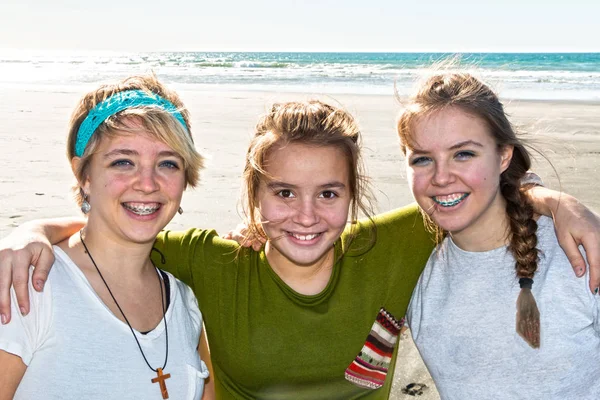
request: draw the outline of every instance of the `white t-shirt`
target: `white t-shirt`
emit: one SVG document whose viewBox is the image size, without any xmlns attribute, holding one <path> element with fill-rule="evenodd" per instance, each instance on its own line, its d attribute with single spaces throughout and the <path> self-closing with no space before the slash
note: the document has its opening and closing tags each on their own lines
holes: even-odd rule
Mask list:
<svg viewBox="0 0 600 400">
<path fill-rule="evenodd" d="M 558 244 L 551 218 L 541 217 L 538 222 L 537 236 L 540 259 L 532 288 L 540 313 L 540 349 L 533 349 L 515 332 L 516 302 L 520 289 L 515 272 L 515 262 L 511 253 L 504 247 L 484 252 L 467 252 L 457 247 L 448 237 L 440 245 L 441 250 L 433 252 L 420 278 L 409 305 L 408 318 L 414 340 L 430 372 L 443 399 L 460 400 L 540 399 L 575 400 L 600 399 L 600 351 L 599 296 L 594 296 L 588 289 L 589 279 L 579 279 L 575 275 L 566 256 Z"/>
<path fill-rule="evenodd" d="M 0 349 L 19 356 L 28 367 L 16 392 L 15 399 L 69 399 L 104 400 L 109 399 L 162 400 L 159 384 L 150 381 L 158 375 L 145 362 L 128 325 L 116 318 L 96 294 L 82 272 L 60 248 L 54 246 L 56 258 L 43 293 L 35 292 L 30 285 L 31 312 L 23 318 L 18 311 L 15 293 L 11 290 L 13 320 L 7 325 L 0 325 Z M 163 321 L 152 331 L 147 334 L 135 333 L 152 368 L 162 367 L 166 355 L 165 335 L 168 330 L 168 360 L 163 372 L 172 376 L 165 381 L 170 399 L 200 399 L 208 372 L 196 351 L 202 326 L 202 318 L 194 295 L 190 288 L 170 275 L 171 299 L 166 315 L 167 331 Z"/>
</svg>

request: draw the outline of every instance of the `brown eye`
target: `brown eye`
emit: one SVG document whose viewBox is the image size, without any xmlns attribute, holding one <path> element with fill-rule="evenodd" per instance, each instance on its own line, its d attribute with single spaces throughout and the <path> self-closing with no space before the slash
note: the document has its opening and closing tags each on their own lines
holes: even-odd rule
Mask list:
<svg viewBox="0 0 600 400">
<path fill-rule="evenodd" d="M 323 191 L 325 192 L 321 193 L 320 197 L 327 199 L 332 199 L 338 197 L 338 196 L 335 192 L 331 191 Z"/>
<path fill-rule="evenodd" d="M 294 196 L 291 190 L 287 189 L 285 189 L 280 191 L 276 194 L 280 197 L 287 198 L 293 198 Z"/>
</svg>

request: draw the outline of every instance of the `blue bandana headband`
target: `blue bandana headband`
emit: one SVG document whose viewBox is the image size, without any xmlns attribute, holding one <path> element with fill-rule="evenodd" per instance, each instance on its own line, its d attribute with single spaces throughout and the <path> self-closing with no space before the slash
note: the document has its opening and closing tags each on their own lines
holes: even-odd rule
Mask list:
<svg viewBox="0 0 600 400">
<path fill-rule="evenodd" d="M 169 101 L 155 94 L 140 90 L 132 90 L 119 92 L 109 97 L 95 106 L 88 114 L 80 126 L 77 134 L 77 138 L 75 146 L 75 155 L 81 158 L 91 137 L 98 127 L 111 116 L 126 109 L 147 106 L 154 106 L 160 108 L 173 115 L 181 124 L 187 132 L 187 126 L 183 117 L 174 105 Z"/>
</svg>

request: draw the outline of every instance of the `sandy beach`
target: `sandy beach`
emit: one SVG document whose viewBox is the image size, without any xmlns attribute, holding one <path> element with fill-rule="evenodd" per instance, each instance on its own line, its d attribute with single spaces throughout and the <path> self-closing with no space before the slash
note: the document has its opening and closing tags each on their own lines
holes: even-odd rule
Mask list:
<svg viewBox="0 0 600 400">
<path fill-rule="evenodd" d="M 258 115 L 265 111 L 272 102 L 312 98 L 319 98 L 342 105 L 357 117 L 363 130 L 365 162 L 373 184 L 378 203 L 378 211 L 384 211 L 407 204 L 412 201 L 405 179 L 404 166 L 393 124 L 399 107 L 393 96 L 357 95 L 314 96 L 290 93 L 221 91 L 178 90 L 192 114 L 192 126 L 196 145 L 208 158 L 200 187 L 185 194 L 182 206 L 185 211 L 183 215 L 177 215 L 169 227 L 175 229 L 194 226 L 217 229 L 221 233 L 235 226 L 241 219 L 238 209 L 240 178 L 246 148 Z M 0 237 L 4 237 L 16 226 L 31 219 L 79 214 L 70 191 L 73 179 L 65 154 L 65 141 L 69 114 L 86 87 L 61 88 L 8 86 L 0 91 Z M 574 195 L 594 210 L 600 213 L 600 188 L 596 185 L 600 175 L 600 103 L 581 102 L 515 101 L 505 101 L 514 123 L 525 126 L 532 143 L 551 161 L 558 174 L 543 157 L 537 157 L 535 171 L 542 176 L 548 186 Z M 439 398 L 419 359 L 418 354 L 408 339 L 402 340 L 393 399 L 413 398 L 400 392 L 400 388 L 411 382 L 425 383 L 429 388 L 419 399 L 434 399 Z"/>
</svg>

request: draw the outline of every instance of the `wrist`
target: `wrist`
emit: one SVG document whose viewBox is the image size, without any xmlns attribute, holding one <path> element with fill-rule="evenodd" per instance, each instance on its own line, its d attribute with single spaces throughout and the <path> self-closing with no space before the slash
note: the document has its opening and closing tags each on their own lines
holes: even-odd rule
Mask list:
<svg viewBox="0 0 600 400">
<path fill-rule="evenodd" d="M 566 197 L 572 197 L 563 193 L 540 186 L 534 186 L 527 190 L 527 195 L 531 201 L 535 212 L 542 215 L 553 217 L 557 211 L 561 201 L 570 200 Z"/>
</svg>

